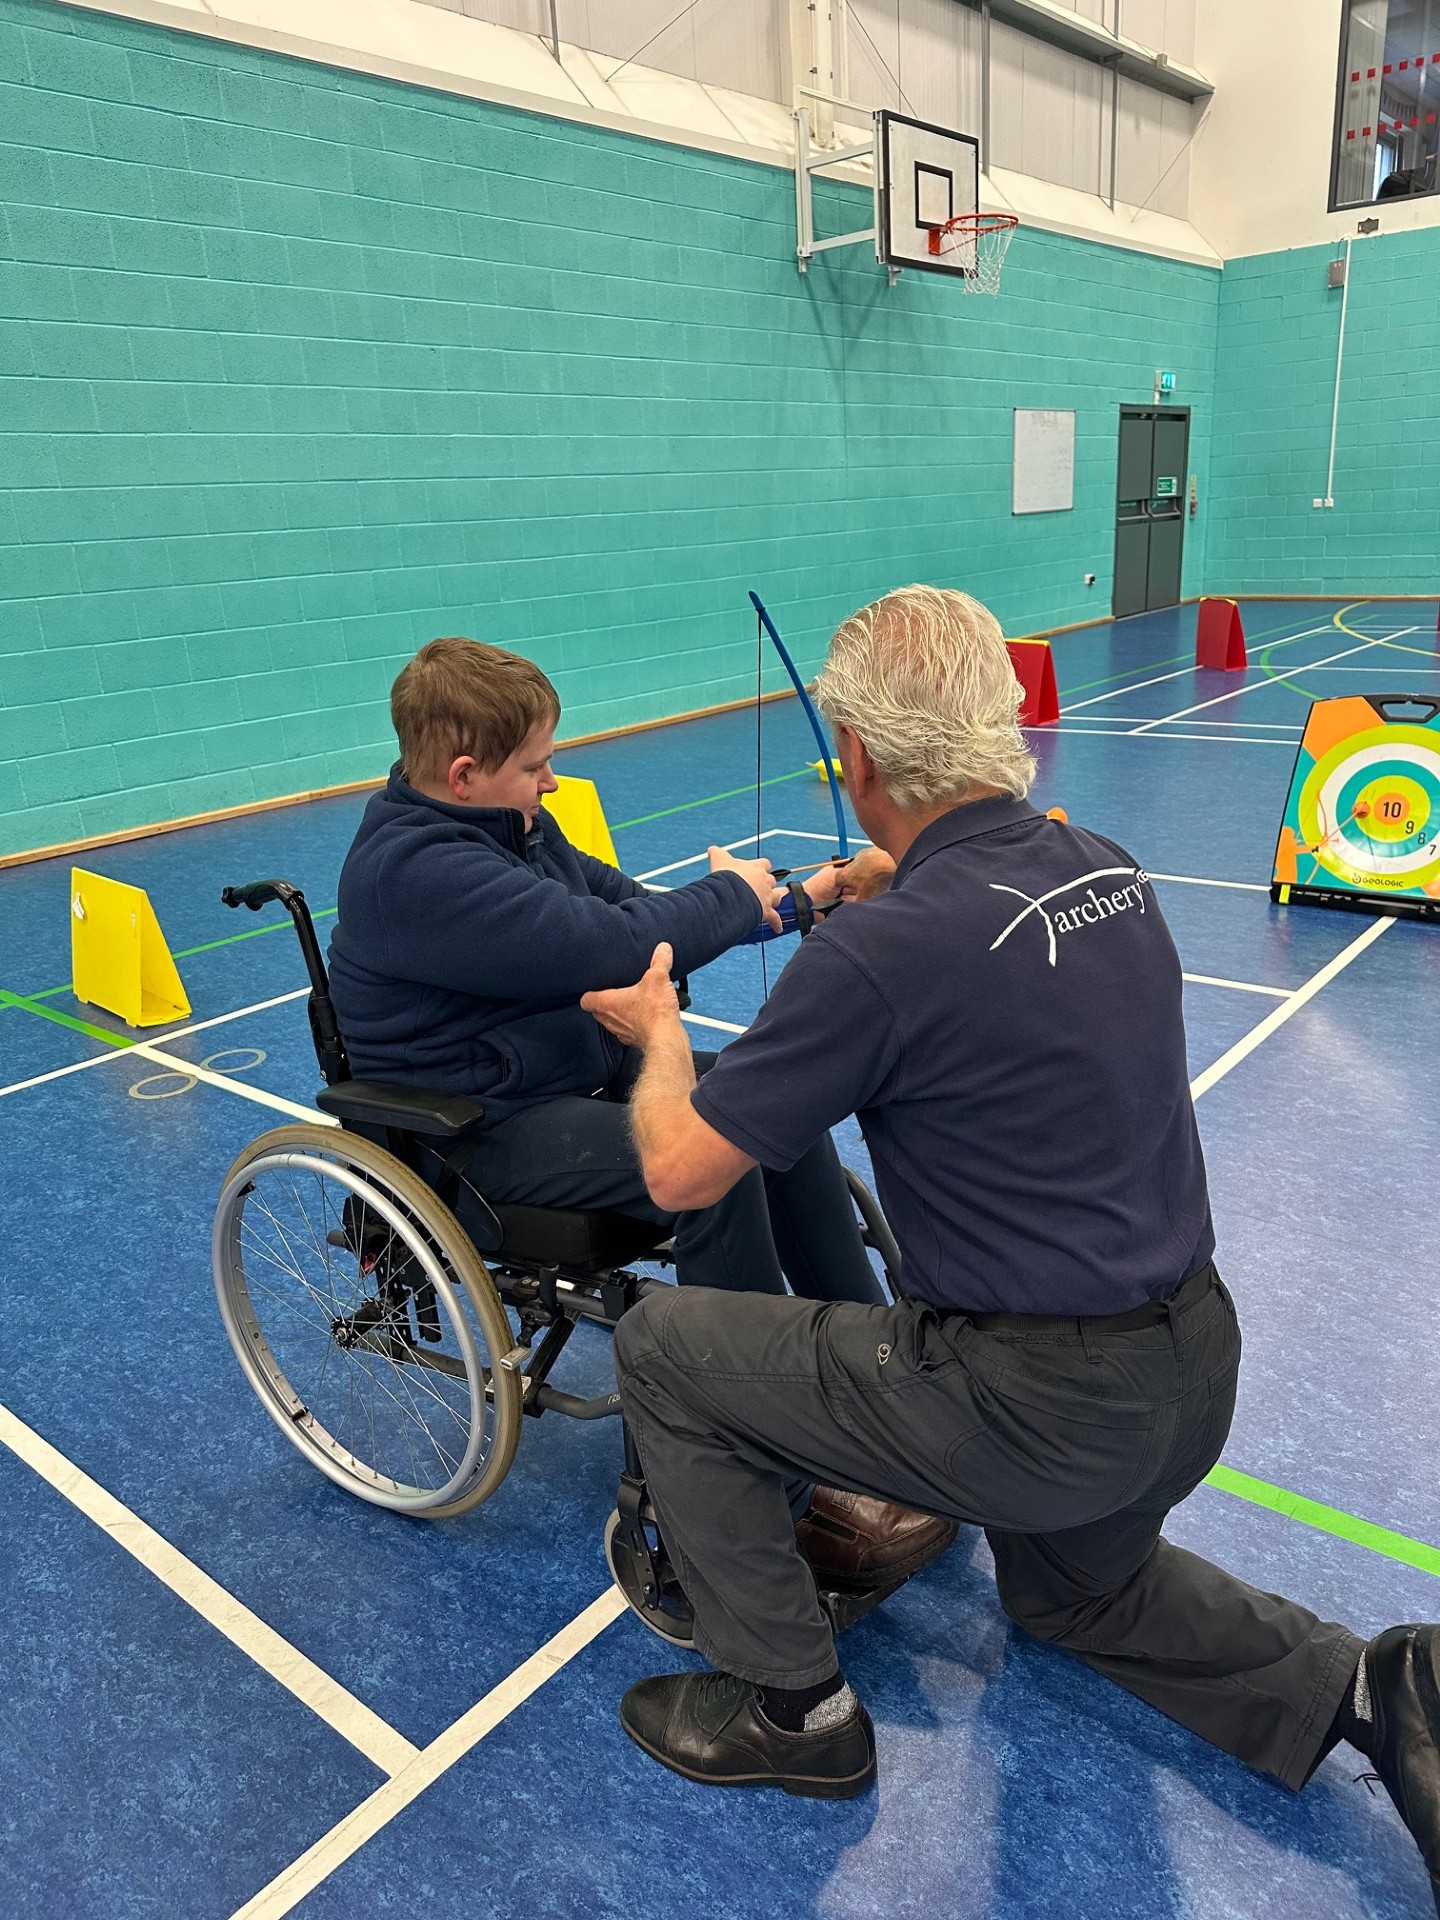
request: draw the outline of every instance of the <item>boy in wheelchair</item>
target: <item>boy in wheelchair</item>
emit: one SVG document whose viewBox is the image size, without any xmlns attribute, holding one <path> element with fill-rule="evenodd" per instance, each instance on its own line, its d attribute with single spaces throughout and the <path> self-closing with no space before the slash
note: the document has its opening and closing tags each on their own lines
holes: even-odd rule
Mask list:
<svg viewBox="0 0 1440 1920">
<path fill-rule="evenodd" d="M 713 960 L 765 922 L 778 929 L 771 864 L 711 849 L 709 874 L 673 891 L 652 893 L 617 869 L 572 848 L 541 801 L 557 785 L 550 766 L 561 705 L 549 679 L 525 658 L 466 639 L 446 638 L 425 645 L 394 682 L 390 708 L 401 754 L 385 788 L 371 799 L 342 870 L 329 961 L 331 994 L 356 1077 L 465 1093 L 484 1104 L 485 1124 L 465 1149 L 457 1214 L 469 1231 L 466 1198 L 539 1207 L 608 1210 L 670 1229 L 679 1284 L 781 1294 L 878 1304 L 884 1300 L 855 1221 L 844 1176 L 828 1133 L 785 1174 L 756 1168 L 716 1205 L 670 1215 L 649 1200 L 626 1108 L 641 1060 L 579 1007 L 583 993 L 632 983 L 659 942 L 670 944 L 681 976 Z M 954 1537 L 947 1524 L 851 1495 L 803 1489 L 794 1496 L 805 1548 L 840 1574 L 881 1579 L 911 1572 Z M 822 870 L 805 887 L 816 906 L 839 896 L 835 870 Z M 696 1054 L 696 1073 L 707 1071 L 715 1056 Z"/>
</svg>

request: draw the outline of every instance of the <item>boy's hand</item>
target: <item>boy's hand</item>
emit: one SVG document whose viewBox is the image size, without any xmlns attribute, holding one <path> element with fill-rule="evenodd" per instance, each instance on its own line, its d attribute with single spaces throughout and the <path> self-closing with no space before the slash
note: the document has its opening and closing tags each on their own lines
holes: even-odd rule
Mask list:
<svg viewBox="0 0 1440 1920">
<path fill-rule="evenodd" d="M 827 909 L 847 897 L 844 892 L 845 878 L 849 870 L 849 862 L 841 864 L 832 861 L 820 867 L 803 882 L 804 890 L 814 908 Z"/>
<path fill-rule="evenodd" d="M 837 870 L 839 879 L 839 898 L 845 901 L 862 901 L 870 899 L 888 890 L 896 871 L 896 863 L 880 847 L 870 846 L 858 851 L 848 865 Z"/>
<path fill-rule="evenodd" d="M 586 992 L 579 1004 L 604 1027 L 628 1045 L 646 1049 L 657 1032 L 679 1022 L 678 997 L 670 976 L 674 953 L 668 943 L 660 943 L 653 952 L 648 970 L 633 987 Z"/>
<path fill-rule="evenodd" d="M 781 932 L 782 927 L 775 903 L 783 890 L 777 888 L 769 859 L 737 860 L 730 852 L 719 846 L 711 846 L 708 851 L 711 872 L 729 871 L 737 873 L 755 893 L 763 910 L 763 922 L 775 933 Z"/>
</svg>

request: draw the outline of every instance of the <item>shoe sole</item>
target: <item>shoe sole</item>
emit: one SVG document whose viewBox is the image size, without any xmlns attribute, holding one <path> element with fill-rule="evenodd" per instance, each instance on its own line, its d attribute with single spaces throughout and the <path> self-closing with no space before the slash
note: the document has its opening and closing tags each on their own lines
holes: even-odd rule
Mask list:
<svg viewBox="0 0 1440 1920">
<path fill-rule="evenodd" d="M 821 1799 L 845 1799 L 857 1797 L 867 1791 L 876 1779 L 877 1767 L 874 1757 L 860 1773 L 835 1779 L 769 1774 L 722 1776 L 692 1771 L 657 1750 L 635 1732 L 621 1717 L 621 1725 L 628 1738 L 652 1759 L 683 1778 L 701 1784 L 733 1788 L 777 1788 L 793 1796 Z"/>
</svg>

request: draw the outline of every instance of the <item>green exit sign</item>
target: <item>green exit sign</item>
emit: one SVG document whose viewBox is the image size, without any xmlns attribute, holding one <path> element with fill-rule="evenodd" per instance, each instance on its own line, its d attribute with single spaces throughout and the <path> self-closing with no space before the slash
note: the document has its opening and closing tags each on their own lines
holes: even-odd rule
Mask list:
<svg viewBox="0 0 1440 1920">
<path fill-rule="evenodd" d="M 1155 498 L 1175 498 L 1178 493 L 1178 476 L 1157 476 L 1155 486 Z"/>
<path fill-rule="evenodd" d="M 1176 375 L 1173 371 L 1163 370 L 1157 370 L 1156 377 L 1156 391 L 1159 396 L 1172 396 L 1176 388 Z"/>
</svg>

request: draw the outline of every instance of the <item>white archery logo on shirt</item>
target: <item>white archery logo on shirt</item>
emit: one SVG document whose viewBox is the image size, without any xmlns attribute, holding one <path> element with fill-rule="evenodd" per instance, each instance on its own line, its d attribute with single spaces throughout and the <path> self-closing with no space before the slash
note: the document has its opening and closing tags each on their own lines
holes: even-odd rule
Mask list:
<svg viewBox="0 0 1440 1920">
<path fill-rule="evenodd" d="M 1115 866 L 1095 870 L 1037 897 L 1013 887 L 991 883 L 991 890 L 1010 894 L 1028 903 L 993 941 L 989 950 L 995 952 L 1030 915 L 1038 915 L 1047 932 L 1049 963 L 1054 968 L 1057 954 L 1057 935 L 1079 931 L 1137 906 L 1142 915 L 1147 911 L 1143 888 L 1150 878 L 1144 870 L 1131 866 Z M 1085 900 L 1047 912 L 1048 904 L 1080 888 L 1088 888 Z M 1094 883 L 1100 880 L 1122 878 L 1128 883 L 1097 894 Z"/>
</svg>

